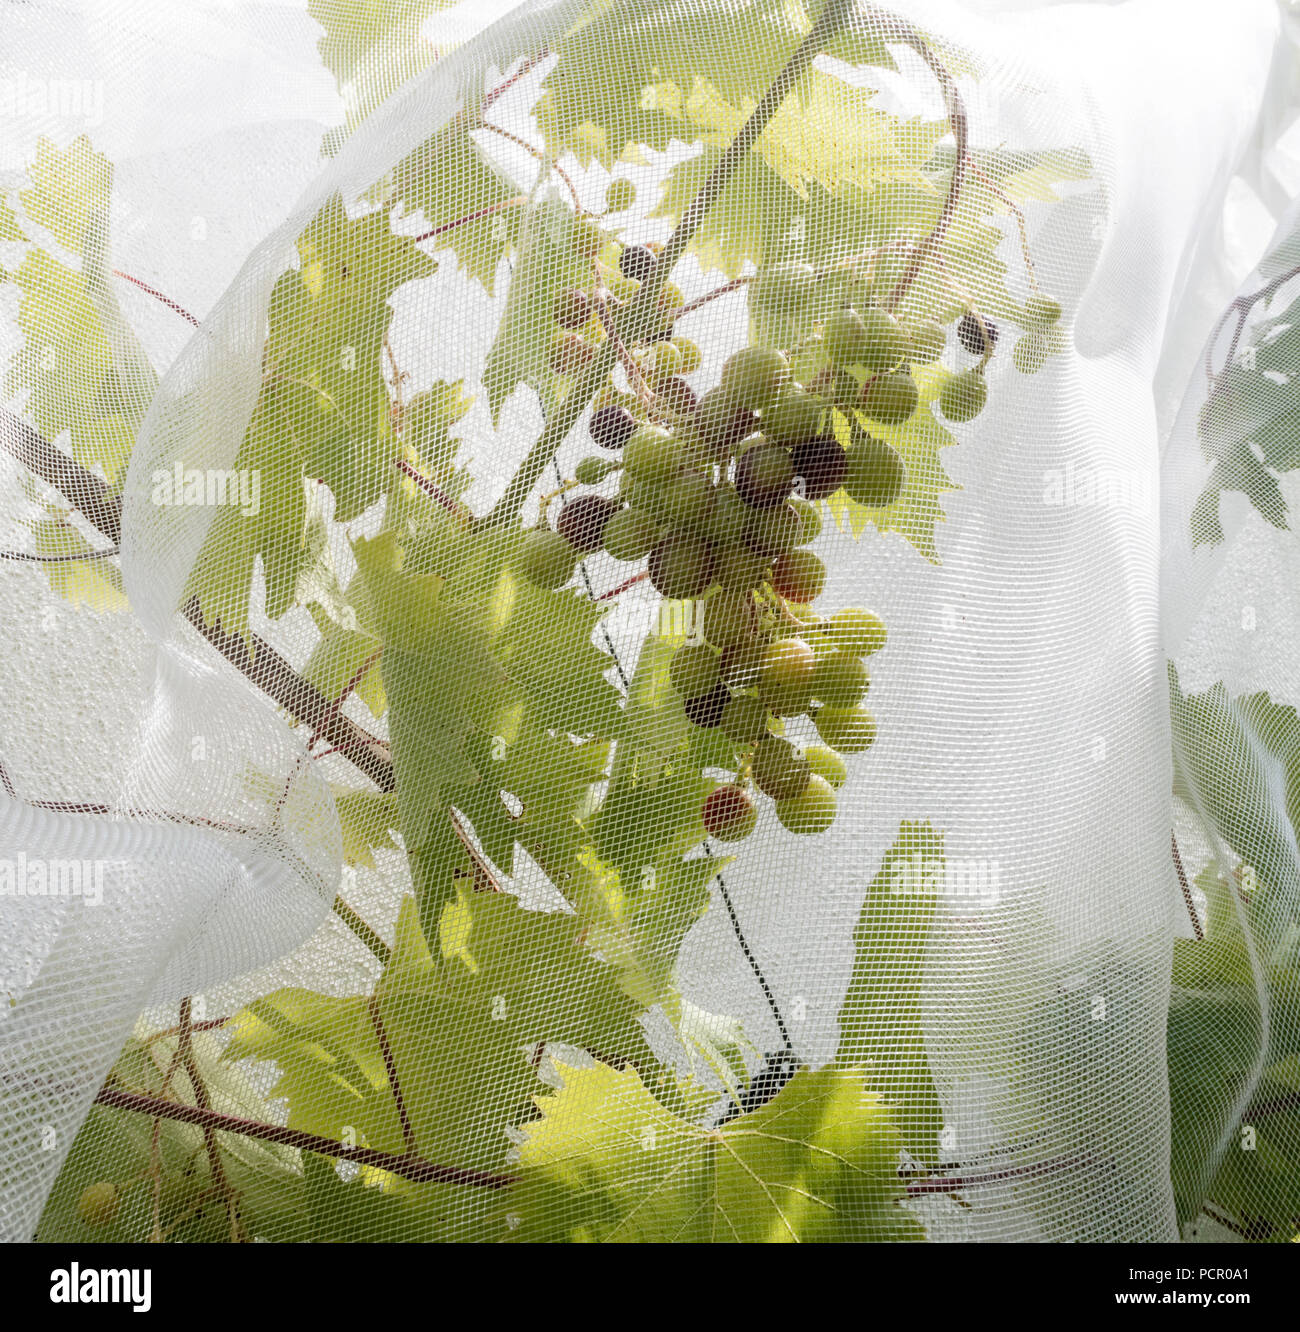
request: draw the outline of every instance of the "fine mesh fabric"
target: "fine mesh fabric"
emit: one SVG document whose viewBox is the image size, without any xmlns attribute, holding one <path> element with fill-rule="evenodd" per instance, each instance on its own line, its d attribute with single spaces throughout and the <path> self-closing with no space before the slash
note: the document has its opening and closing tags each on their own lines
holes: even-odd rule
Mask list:
<svg viewBox="0 0 1300 1332">
<path fill-rule="evenodd" d="M 130 1 L 11 7 L 0 63 L 2 729 L 0 749 L 0 1231 L 7 1240 L 1040 1240 L 1292 1239 L 1300 1230 L 1300 619 L 1289 471 L 1300 464 L 1300 175 L 1286 149 L 1294 102 L 1294 16 L 1276 1 L 569 0 L 172 6 Z"/>
</svg>

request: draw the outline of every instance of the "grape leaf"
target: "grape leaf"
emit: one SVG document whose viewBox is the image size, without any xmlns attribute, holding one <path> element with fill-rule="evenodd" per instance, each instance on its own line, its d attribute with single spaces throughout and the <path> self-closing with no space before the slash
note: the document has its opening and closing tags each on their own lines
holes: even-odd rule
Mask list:
<svg viewBox="0 0 1300 1332">
<path fill-rule="evenodd" d="M 436 265 L 408 237 L 395 236 L 383 211 L 349 219 L 337 194 L 318 214 L 298 241 L 299 267 L 284 272 L 272 293 L 260 393 L 234 467 L 261 477 L 260 505 L 253 515 L 234 505 L 220 505 L 189 580 L 188 592 L 197 594 L 207 623 L 218 621 L 230 632 L 243 632 L 247 625 L 249 589 L 256 561 L 260 555 L 266 578 L 266 614 L 277 619 L 294 603 L 298 582 L 319 551 L 310 542 L 305 480 L 314 478 L 327 484 L 335 497 L 335 520 L 348 522 L 380 499 L 396 478 L 394 463 L 397 453 L 389 394 L 381 361 L 383 341 L 393 313 L 387 301 L 397 287 L 430 274 Z"/>
<path fill-rule="evenodd" d="M 509 1197 L 510 1238 L 517 1242 L 606 1242 L 681 1243 L 894 1241 L 923 1238 L 920 1225 L 899 1207 L 898 1137 L 880 1100 L 862 1086 L 860 1069 L 801 1071 L 767 1104 L 716 1129 L 703 1128 L 670 1112 L 649 1092 L 635 1071 L 599 1064 L 590 1068 L 560 1067 L 563 1089 L 535 1098 L 542 1117 L 526 1126 L 521 1152 L 522 1178 Z"/>
<path fill-rule="evenodd" d="M 383 793 L 367 791 L 335 791 L 335 805 L 340 821 L 345 863 L 375 868 L 373 849 L 396 849 L 390 831 L 398 826 L 397 800 L 394 792 Z"/>
<path fill-rule="evenodd" d="M 937 1165 L 942 1113 L 925 1049 L 920 1005 L 923 961 L 937 899 L 930 891 L 900 892 L 899 883 L 924 887 L 944 862 L 943 838 L 929 824 L 904 822 L 869 886 L 854 933 L 855 956 L 851 979 L 839 1014 L 840 1038 L 836 1063 L 867 1068 L 867 1085 L 892 1107 L 904 1147 L 919 1161 Z"/>
<path fill-rule="evenodd" d="M 94 549 L 79 531 L 61 517 L 39 520 L 31 524 L 34 554 L 57 558 L 59 562 L 46 562 L 42 567 L 52 590 L 64 597 L 76 608 L 84 607 L 98 612 L 114 612 L 128 609 L 119 568 L 109 560 L 89 559 L 83 562 L 67 559 L 73 555 L 91 553 Z"/>
</svg>

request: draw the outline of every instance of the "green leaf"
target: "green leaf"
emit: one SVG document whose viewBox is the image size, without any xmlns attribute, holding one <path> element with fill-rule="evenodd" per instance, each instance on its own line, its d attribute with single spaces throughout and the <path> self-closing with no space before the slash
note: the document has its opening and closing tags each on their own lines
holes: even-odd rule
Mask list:
<svg viewBox="0 0 1300 1332">
<path fill-rule="evenodd" d="M 115 612 L 128 609 L 119 568 L 110 560 L 92 558 L 83 562 L 67 559 L 68 555 L 91 554 L 94 549 L 78 531 L 61 516 L 37 521 L 31 524 L 34 553 L 57 558 L 60 562 L 41 565 L 52 590 L 70 601 L 74 608 L 84 608 L 101 612 Z"/>
<path fill-rule="evenodd" d="M 559 1067 L 565 1086 L 555 1094 L 536 1098 L 542 1118 L 526 1126 L 520 1153 L 523 1178 L 508 1200 L 515 1242 L 747 1243 L 892 1241 L 923 1238 L 922 1226 L 899 1207 L 898 1137 L 880 1100 L 862 1086 L 860 1069 L 802 1071 L 769 1103 L 716 1129 L 704 1128 L 667 1111 L 632 1070 L 599 1065 L 589 1068 Z"/>
<path fill-rule="evenodd" d="M 921 1009 L 922 967 L 936 905 L 935 876 L 942 876 L 945 862 L 942 836 L 927 823 L 904 822 L 868 889 L 854 934 L 855 955 L 852 976 L 839 1014 L 840 1042 L 835 1059 L 839 1065 L 866 1067 L 868 1085 L 893 1107 L 905 1148 L 919 1161 L 937 1165 L 942 1113 L 925 1050 Z"/>
<path fill-rule="evenodd" d="M 396 849 L 390 831 L 398 826 L 397 800 L 394 792 L 347 791 L 335 795 L 335 806 L 341 823 L 344 863 L 375 868 L 373 849 Z"/>
</svg>

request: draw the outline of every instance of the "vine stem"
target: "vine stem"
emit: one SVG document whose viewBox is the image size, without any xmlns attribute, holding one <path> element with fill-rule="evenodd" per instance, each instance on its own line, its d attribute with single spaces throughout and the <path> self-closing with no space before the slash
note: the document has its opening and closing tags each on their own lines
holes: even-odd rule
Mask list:
<svg viewBox="0 0 1300 1332">
<path fill-rule="evenodd" d="M 1216 323 L 1206 347 L 1205 368 L 1207 379 L 1212 383 L 1217 376 L 1213 368 L 1213 351 L 1228 320 L 1235 314 L 1236 323 L 1224 364 L 1224 369 L 1235 358 L 1248 314 L 1258 302 L 1268 300 L 1287 282 L 1300 275 L 1300 265 L 1296 265 L 1281 273 L 1256 291 L 1235 298 L 1224 311 Z"/>
<path fill-rule="evenodd" d="M 283 1126 L 269 1124 L 195 1105 L 179 1103 L 110 1085 L 102 1088 L 95 1098 L 97 1104 L 194 1125 L 217 1132 L 228 1132 L 341 1160 L 374 1167 L 417 1183 L 435 1182 L 498 1189 L 507 1188 L 518 1181 L 515 1176 L 441 1165 L 369 1147 L 346 1145 L 324 1136 Z"/>
<path fill-rule="evenodd" d="M 1200 942 L 1205 936 L 1194 902 L 1190 886 L 1183 865 L 1175 833 L 1171 829 L 1171 847 L 1173 863 L 1175 868 L 1195 939 Z"/>
<path fill-rule="evenodd" d="M 613 343 L 637 333 L 654 309 L 662 287 L 713 204 L 788 93 L 829 39 L 851 19 L 855 0 L 829 0 L 820 16 L 773 81 L 739 132 L 724 151 L 684 213 L 616 327 L 618 339 L 611 337 L 603 344 L 572 391 L 545 426 L 502 495 L 484 521 L 484 526 L 500 526 L 517 519 L 528 497 L 549 462 L 613 364 L 617 354 Z"/>
</svg>

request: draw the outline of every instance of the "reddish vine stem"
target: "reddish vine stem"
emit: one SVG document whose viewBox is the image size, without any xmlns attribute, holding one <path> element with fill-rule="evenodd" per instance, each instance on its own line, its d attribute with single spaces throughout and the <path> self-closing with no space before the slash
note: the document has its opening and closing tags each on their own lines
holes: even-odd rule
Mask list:
<svg viewBox="0 0 1300 1332">
<path fill-rule="evenodd" d="M 963 1176 L 941 1177 L 937 1176 L 908 1182 L 905 1187 L 908 1196 L 914 1196 L 951 1193 L 995 1184 L 1021 1178 L 1039 1176 L 1088 1165 L 1090 1162 L 1073 1159 L 1043 1162 Z"/>
<path fill-rule="evenodd" d="M 425 241 L 461 226 L 508 209 L 526 204 L 527 200 L 525 196 L 517 196 L 482 208 L 463 216 L 438 225 L 412 238 L 417 242 Z"/>
<path fill-rule="evenodd" d="M 78 554 L 48 555 L 17 551 L 0 551 L 0 560 L 46 564 L 53 564 L 86 562 L 115 557 L 121 552 L 115 547 L 107 550 L 93 550 Z"/>
<path fill-rule="evenodd" d="M 417 1183 L 435 1182 L 498 1189 L 507 1188 L 518 1181 L 515 1176 L 440 1165 L 374 1148 L 344 1145 L 324 1136 L 283 1126 L 273 1125 L 197 1106 L 175 1102 L 109 1085 L 101 1089 L 95 1099 L 98 1104 L 243 1136 L 362 1165 L 372 1166 Z"/>
<path fill-rule="evenodd" d="M 446 511 L 453 514 L 460 514 L 466 512 L 461 506 L 432 481 L 422 475 L 414 466 L 404 459 L 398 457 L 394 462 L 394 466 L 413 481 L 424 493 L 428 495 Z"/>
<path fill-rule="evenodd" d="M 595 598 L 599 602 L 613 599 L 648 577 L 648 571 L 643 570 L 627 579 L 619 585 Z"/>
<path fill-rule="evenodd" d="M 112 269 L 114 275 L 133 284 L 184 318 L 194 326 L 199 327 L 200 320 L 183 307 L 160 291 L 132 275 L 117 269 Z"/>
<path fill-rule="evenodd" d="M 502 137 L 520 147 L 531 155 L 548 169 L 554 171 L 564 183 L 570 195 L 575 211 L 580 214 L 584 212 L 577 189 L 572 179 L 560 164 L 522 137 L 502 127 L 482 120 L 481 128 Z"/>
<path fill-rule="evenodd" d="M 1205 368 L 1207 379 L 1212 383 L 1217 376 L 1213 368 L 1213 352 L 1221 334 L 1230 317 L 1236 314 L 1236 323 L 1224 363 L 1224 369 L 1235 359 L 1245 324 L 1250 312 L 1257 303 L 1268 300 L 1287 282 L 1300 275 L 1300 264 L 1281 273 L 1255 292 L 1236 297 L 1227 307 L 1216 323 L 1206 347 Z"/>
<path fill-rule="evenodd" d="M 1190 886 L 1185 873 L 1175 833 L 1171 829 L 1171 843 L 1172 857 L 1195 939 L 1200 942 L 1204 937 L 1203 929 L 1195 907 Z"/>
<path fill-rule="evenodd" d="M 407 1154 L 412 1157 L 416 1156 L 418 1146 L 410 1120 L 400 1083 L 396 1065 L 379 1009 L 378 998 L 373 993 L 367 1001 L 367 1007 L 381 1052 L 391 1093 L 398 1113 Z"/>
<path fill-rule="evenodd" d="M 672 323 L 721 297 L 741 289 L 753 281 L 753 275 L 744 275 L 736 278 L 695 298 L 670 313 L 669 319 Z"/>
</svg>

